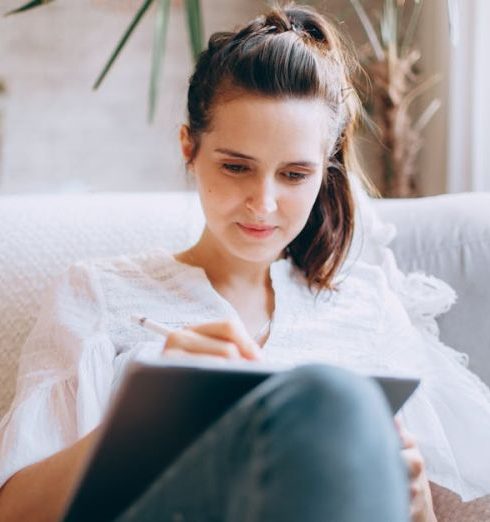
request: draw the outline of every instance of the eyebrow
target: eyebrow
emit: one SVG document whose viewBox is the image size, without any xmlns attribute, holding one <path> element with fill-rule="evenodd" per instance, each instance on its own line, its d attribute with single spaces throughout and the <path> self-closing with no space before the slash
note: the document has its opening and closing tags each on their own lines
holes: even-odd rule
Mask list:
<svg viewBox="0 0 490 522">
<path fill-rule="evenodd" d="M 220 153 L 232 156 L 243 159 L 251 160 L 255 162 L 259 161 L 255 158 L 233 150 L 225 148 L 217 148 L 213 151 Z M 296 161 L 284 162 L 283 165 L 295 165 L 309 167 L 317 167 L 319 163 L 303 160 Z"/>
</svg>

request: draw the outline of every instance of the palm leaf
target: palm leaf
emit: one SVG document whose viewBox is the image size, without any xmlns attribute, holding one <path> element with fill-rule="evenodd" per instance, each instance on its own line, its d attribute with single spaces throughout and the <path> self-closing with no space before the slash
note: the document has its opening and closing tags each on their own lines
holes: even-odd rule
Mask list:
<svg viewBox="0 0 490 522">
<path fill-rule="evenodd" d="M 151 77 L 150 81 L 149 98 L 149 108 L 148 117 L 150 122 L 152 122 L 155 114 L 158 96 L 158 91 L 159 81 L 161 74 L 161 66 L 165 48 L 165 39 L 167 31 L 170 11 L 170 0 L 160 0 L 159 7 L 157 14 L 155 27 Z M 203 31 L 202 16 L 200 6 L 200 0 L 186 0 L 185 7 L 189 39 L 193 58 L 196 62 L 198 57 L 203 48 Z"/>
<path fill-rule="evenodd" d="M 403 115 L 407 113 L 410 106 L 414 100 L 420 96 L 429 89 L 441 81 L 442 77 L 440 74 L 436 74 L 425 80 L 414 88 L 407 94 L 399 105 L 399 109 L 394 124 L 394 128 L 395 132 L 398 132 Z"/>
<path fill-rule="evenodd" d="M 432 100 L 420 116 L 414 125 L 413 130 L 418 133 L 419 133 L 425 128 L 432 118 L 442 106 L 442 103 L 440 99 L 436 98 L 437 99 Z"/>
<path fill-rule="evenodd" d="M 50 3 L 55 0 L 33 0 L 29 2 L 20 7 L 10 11 L 5 14 L 4 16 L 8 16 L 14 14 L 22 12 Z"/>
<path fill-rule="evenodd" d="M 152 122 L 155 114 L 159 82 L 161 71 L 162 58 L 164 53 L 165 43 L 165 39 L 167 32 L 170 7 L 170 0 L 159 0 L 158 7 L 156 16 L 155 25 L 153 47 L 151 72 L 149 93 L 148 108 L 149 109 L 148 116 L 149 121 Z"/>
<path fill-rule="evenodd" d="M 382 61 L 384 57 L 384 52 L 375 30 L 364 8 L 359 0 L 350 0 L 350 1 L 358 16 L 367 35 L 376 57 L 377 61 Z"/>
<path fill-rule="evenodd" d="M 96 81 L 92 89 L 97 89 L 100 85 L 110 69 L 126 43 L 129 38 L 141 20 L 143 16 L 147 11 L 153 2 L 153 0 L 144 0 L 144 1 L 118 43 L 116 47 L 103 69 Z"/>
<path fill-rule="evenodd" d="M 412 44 L 415 32 L 420 16 L 422 8 L 423 2 L 422 0 L 419 0 L 414 2 L 408 25 L 402 42 L 400 55 L 404 57 L 409 48 Z"/>
<path fill-rule="evenodd" d="M 203 26 L 202 17 L 200 6 L 200 0 L 185 0 L 185 6 L 188 29 L 188 33 L 194 62 L 196 62 L 199 54 L 203 50 L 204 44 Z"/>
<path fill-rule="evenodd" d="M 398 11 L 396 6 L 394 0 L 385 0 L 384 4 L 383 15 L 381 21 L 381 34 L 383 43 L 388 52 L 390 63 L 393 63 L 396 58 L 397 54 L 398 24 Z"/>
</svg>

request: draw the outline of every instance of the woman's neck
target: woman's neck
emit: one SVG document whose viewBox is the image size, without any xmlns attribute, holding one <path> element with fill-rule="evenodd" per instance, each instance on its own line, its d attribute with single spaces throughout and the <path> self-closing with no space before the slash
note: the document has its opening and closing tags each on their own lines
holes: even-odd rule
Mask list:
<svg viewBox="0 0 490 522">
<path fill-rule="evenodd" d="M 273 260 L 264 262 L 252 262 L 238 258 L 231 254 L 220 245 L 215 243 L 209 236 L 211 235 L 205 230 L 197 243 L 189 249 L 174 256 L 179 261 L 191 265 L 200 267 L 204 269 L 208 278 L 212 284 L 217 290 L 227 288 L 246 289 L 251 289 L 255 288 L 258 290 L 270 287 L 270 265 Z"/>
<path fill-rule="evenodd" d="M 255 339 L 259 333 L 261 338 L 256 339 L 261 346 L 268 338 L 269 330 L 263 328 L 268 327 L 275 308 L 275 296 L 270 275 L 270 262 L 264 263 L 253 263 L 235 257 L 217 246 L 211 241 L 207 240 L 204 232 L 197 244 L 185 251 L 175 255 L 176 261 L 203 268 L 209 281 L 216 291 L 232 305 L 240 317 L 251 337 Z"/>
</svg>

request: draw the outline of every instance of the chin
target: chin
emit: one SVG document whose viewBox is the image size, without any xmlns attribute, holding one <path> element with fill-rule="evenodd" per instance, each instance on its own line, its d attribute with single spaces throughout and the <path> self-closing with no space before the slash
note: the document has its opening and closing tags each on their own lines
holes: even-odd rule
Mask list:
<svg viewBox="0 0 490 522">
<path fill-rule="evenodd" d="M 226 247 L 225 247 L 232 256 L 251 263 L 270 263 L 274 261 L 280 256 L 287 245 L 282 246 L 272 245 L 238 245 L 235 243 Z"/>
</svg>

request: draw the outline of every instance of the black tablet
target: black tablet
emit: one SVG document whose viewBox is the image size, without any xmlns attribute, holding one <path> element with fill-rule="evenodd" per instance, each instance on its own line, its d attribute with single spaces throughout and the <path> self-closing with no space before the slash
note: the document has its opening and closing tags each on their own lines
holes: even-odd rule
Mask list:
<svg viewBox="0 0 490 522">
<path fill-rule="evenodd" d="M 195 357 L 191 360 L 163 358 L 161 363 L 131 363 L 102 423 L 100 433 L 63 517 L 64 522 L 92 522 L 112 520 L 126 508 L 209 426 L 246 393 L 277 371 L 286 371 L 291 368 L 246 361 L 196 362 Z M 420 383 L 416 378 L 382 377 L 374 376 L 381 386 L 394 413 L 399 409 Z"/>
</svg>

